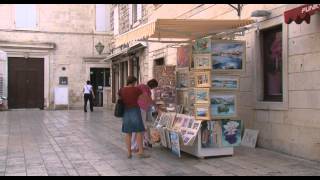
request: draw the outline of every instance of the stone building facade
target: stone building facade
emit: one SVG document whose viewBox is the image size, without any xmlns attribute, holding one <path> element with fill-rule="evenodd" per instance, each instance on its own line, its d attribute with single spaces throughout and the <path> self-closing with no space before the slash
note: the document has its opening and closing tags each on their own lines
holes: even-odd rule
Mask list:
<svg viewBox="0 0 320 180">
<path fill-rule="evenodd" d="M 245 32 L 245 36 L 235 37 L 237 39 L 246 41 L 246 56 L 245 71 L 240 74 L 240 91 L 238 95 L 239 112 L 239 116 L 245 123 L 245 127 L 256 129 L 260 131 L 258 142 L 258 146 L 309 159 L 320 161 L 320 121 L 318 117 L 320 116 L 320 92 L 319 83 L 320 63 L 318 62 L 320 43 L 320 14 L 311 15 L 311 24 L 302 23 L 301 25 L 294 23 L 289 24 L 284 23 L 284 11 L 300 6 L 296 4 L 245 4 L 242 9 L 240 18 L 243 19 L 249 18 L 256 19 L 255 27 Z M 282 29 L 282 101 L 263 101 L 263 67 L 262 46 L 261 37 L 264 31 L 277 26 Z M 239 18 L 236 11 L 229 4 L 168 4 L 156 5 L 149 4 L 146 8 L 148 12 L 148 22 L 160 18 L 205 19 L 235 19 Z M 176 49 L 172 48 L 166 48 L 168 44 L 149 43 L 148 50 L 149 66 L 152 67 L 154 62 L 153 54 L 157 51 L 163 51 L 166 64 L 176 64 Z M 271 13 L 269 17 L 262 17 L 258 18 L 250 17 L 252 12 L 256 10 L 267 10 Z M 152 68 L 150 68 L 147 75 L 152 76 Z"/>
<path fill-rule="evenodd" d="M 69 92 L 69 104 L 71 108 L 77 108 L 82 106 L 83 102 L 82 88 L 86 80 L 90 80 L 90 68 L 103 68 L 110 69 L 110 65 L 100 61 L 106 56 L 112 35 L 109 30 L 101 31 L 96 28 L 96 16 L 101 14 L 96 15 L 97 10 L 96 5 L 64 4 L 42 4 L 30 5 L 32 8 L 20 5 L 8 4 L 0 5 L 0 49 L 8 53 L 9 65 L 13 58 L 23 61 L 23 58 L 30 60 L 33 58 L 40 58 L 44 63 L 44 81 L 43 85 L 44 97 L 43 108 L 49 109 L 54 107 L 54 90 L 59 84 L 60 77 L 67 77 Z M 111 95 L 110 87 L 104 87 L 104 104 L 108 105 L 108 94 Z M 100 42 L 105 46 L 104 50 L 100 56 L 94 46 Z M 109 15 L 107 5 L 105 9 L 102 5 L 102 13 L 106 15 L 105 20 Z M 35 21 L 34 27 L 17 27 L 27 25 L 23 23 L 31 23 Z M 28 19 L 23 19 L 25 14 L 28 14 Z M 9 100 L 13 98 L 13 94 L 10 98 L 10 90 L 9 92 Z M 23 73 L 23 70 L 16 70 L 20 72 Z M 15 88 L 14 83 L 11 88 Z M 42 98 L 40 94 L 38 97 Z M 24 96 L 30 96 L 29 94 Z"/>
<path fill-rule="evenodd" d="M 246 31 L 244 36 L 238 36 L 234 39 L 246 40 L 246 54 L 245 71 L 240 73 L 240 89 L 238 93 L 238 102 L 239 106 L 238 115 L 245 122 L 245 127 L 259 130 L 258 146 L 300 157 L 313 160 L 320 161 L 320 128 L 319 124 L 320 106 L 320 92 L 319 83 L 320 63 L 318 62 L 320 43 L 320 15 L 316 14 L 312 16 L 310 24 L 303 23 L 299 25 L 294 23 L 288 24 L 284 23 L 284 12 L 292 8 L 300 6 L 297 4 L 244 4 L 242 9 L 240 18 L 243 19 L 251 18 L 256 20 L 254 27 Z M 172 19 L 176 18 L 189 19 L 239 19 L 238 15 L 234 8 L 227 4 L 149 4 L 144 6 L 146 13 L 147 22 L 150 22 L 158 18 L 165 18 Z M 282 62 L 280 68 L 281 86 L 281 99 L 265 99 L 264 94 L 264 58 L 263 41 L 264 35 L 275 28 L 281 33 L 282 47 L 281 56 Z M 141 71 L 147 79 L 153 76 L 153 67 L 156 59 L 164 58 L 166 65 L 175 65 L 176 61 L 176 48 L 168 48 L 169 44 L 155 43 L 149 42 L 145 50 L 147 65 Z M 271 12 L 270 16 L 257 18 L 251 17 L 251 13 L 256 10 L 267 10 Z"/>
</svg>

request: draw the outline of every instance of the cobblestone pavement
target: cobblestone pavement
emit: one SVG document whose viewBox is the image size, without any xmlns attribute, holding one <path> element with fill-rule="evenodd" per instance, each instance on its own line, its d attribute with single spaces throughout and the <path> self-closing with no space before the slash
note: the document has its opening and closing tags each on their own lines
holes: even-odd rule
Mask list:
<svg viewBox="0 0 320 180">
<path fill-rule="evenodd" d="M 129 160 L 126 157 L 125 144 L 124 146 L 123 137 L 120 131 L 121 124 L 121 120 L 113 118 L 112 112 L 100 111 L 85 114 L 81 111 L 28 111 L 16 111 L 0 112 L 0 176 L 48 176 L 69 175 L 73 176 L 84 175 L 92 176 L 101 175 L 217 175 L 221 176 L 228 175 L 320 175 L 320 163 L 299 159 L 263 149 L 236 148 L 234 157 L 224 157 L 204 159 L 200 159 L 184 154 L 180 160 L 169 151 L 156 146 L 149 152 L 153 158 L 140 160 L 136 158 Z"/>
</svg>

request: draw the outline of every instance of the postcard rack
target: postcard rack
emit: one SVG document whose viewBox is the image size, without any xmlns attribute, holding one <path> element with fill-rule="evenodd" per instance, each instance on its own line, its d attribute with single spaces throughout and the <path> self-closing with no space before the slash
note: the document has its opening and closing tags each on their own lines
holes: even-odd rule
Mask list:
<svg viewBox="0 0 320 180">
<path fill-rule="evenodd" d="M 217 146 L 209 146 L 207 147 L 203 145 L 202 128 L 199 133 L 192 146 L 187 146 L 181 145 L 180 150 L 200 158 L 219 156 L 232 156 L 234 153 L 234 147 L 240 145 L 241 139 L 242 121 L 238 119 L 237 106 L 237 102 L 240 79 L 240 75 L 245 69 L 245 41 L 223 40 L 214 40 L 210 38 L 203 38 L 195 41 L 192 45 L 182 46 L 177 49 L 177 104 L 183 106 L 186 114 L 193 115 L 195 119 L 204 122 L 214 122 L 219 124 L 220 132 L 218 137 L 219 141 Z M 235 127 L 233 134 L 227 131 L 230 126 Z"/>
</svg>

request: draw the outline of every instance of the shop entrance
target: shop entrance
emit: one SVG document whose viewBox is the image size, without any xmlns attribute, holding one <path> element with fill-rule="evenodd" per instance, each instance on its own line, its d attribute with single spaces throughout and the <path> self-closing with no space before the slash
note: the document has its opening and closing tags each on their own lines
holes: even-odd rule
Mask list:
<svg viewBox="0 0 320 180">
<path fill-rule="evenodd" d="M 8 106 L 10 109 L 33 108 L 37 108 L 44 109 L 44 59 L 40 58 L 9 57 L 8 60 Z"/>
<path fill-rule="evenodd" d="M 110 87 L 110 68 L 90 68 L 90 80 L 92 84 L 94 93 L 95 94 L 94 105 L 96 107 L 103 107 L 103 91 L 104 87 Z"/>
</svg>

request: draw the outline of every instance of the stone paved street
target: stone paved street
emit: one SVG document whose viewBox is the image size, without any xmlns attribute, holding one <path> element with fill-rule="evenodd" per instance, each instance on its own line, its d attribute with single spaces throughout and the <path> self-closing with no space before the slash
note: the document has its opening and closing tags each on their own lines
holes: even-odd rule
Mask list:
<svg viewBox="0 0 320 180">
<path fill-rule="evenodd" d="M 69 175 L 73 176 L 84 175 L 94 176 L 99 175 L 216 175 L 220 176 L 227 175 L 320 175 L 320 163 L 299 159 L 263 149 L 257 149 L 237 148 L 233 157 L 226 157 L 203 159 L 198 159 L 183 153 L 181 159 L 179 159 L 168 151 L 160 148 L 156 147 L 149 151 L 153 158 L 141 160 L 134 158 L 130 160 L 127 159 L 123 137 L 120 132 L 121 120 L 113 118 L 112 112 L 97 111 L 93 113 L 85 114 L 81 111 L 29 111 L 16 111 L 0 112 L 0 176 L 24 176 L 26 175 L 31 176 L 35 175 L 44 176 Z"/>
</svg>

